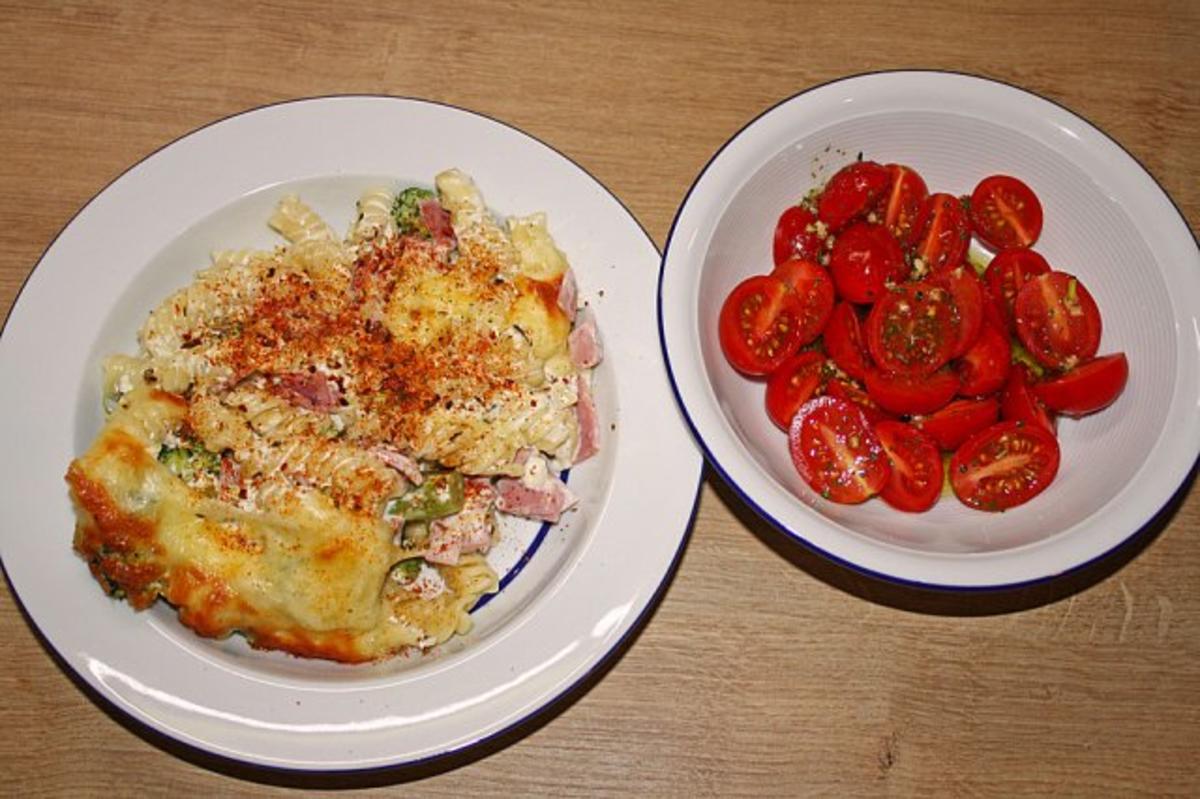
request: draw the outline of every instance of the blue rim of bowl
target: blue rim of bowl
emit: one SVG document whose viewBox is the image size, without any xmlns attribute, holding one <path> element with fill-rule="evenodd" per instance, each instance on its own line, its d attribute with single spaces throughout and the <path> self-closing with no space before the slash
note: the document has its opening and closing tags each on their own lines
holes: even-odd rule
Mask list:
<svg viewBox="0 0 1200 799">
<path fill-rule="evenodd" d="M 749 128 L 776 109 L 814 91 L 844 82 L 885 75 L 943 75 L 980 81 L 1006 87 L 1051 104 L 1083 121 L 1115 145 L 1149 177 L 1175 210 L 1187 231 L 1191 229 L 1181 209 L 1155 176 L 1127 148 L 1085 117 L 1062 104 L 1013 83 L 972 73 L 939 69 L 897 69 L 870 71 L 844 76 L 816 84 L 770 105 L 745 123 L 716 150 L 697 174 L 676 211 L 664 245 L 658 280 L 657 321 L 660 347 L 673 394 L 684 418 L 707 462 L 728 486 L 759 516 L 789 538 L 821 556 L 854 572 L 889 583 L 916 589 L 954 593 L 991 593 L 1040 585 L 1079 571 L 1108 557 L 1132 542 L 1154 523 L 1162 509 L 1171 506 L 1200 461 L 1200 451 L 1193 459 L 1192 466 L 1184 470 L 1167 501 L 1137 528 L 1119 542 L 1101 553 L 1058 573 L 1014 582 L 982 585 L 959 585 L 928 582 L 901 577 L 865 567 L 818 546 L 774 517 L 762 507 L 736 482 L 715 457 L 691 416 L 680 392 L 672 366 L 663 325 L 663 284 L 669 252 L 679 220 L 699 182 L 725 150 Z M 1200 247 L 1196 235 L 1192 233 L 1193 243 Z"/>
<path fill-rule="evenodd" d="M 560 701 L 609 667 L 611 661 L 640 630 L 657 607 L 676 572 L 691 534 L 698 509 L 705 474 L 701 462 L 691 509 L 682 528 L 680 540 L 660 581 L 628 628 L 582 673 L 548 697 L 528 713 L 487 734 L 436 753 L 413 759 L 344 768 L 324 766 L 318 769 L 294 768 L 238 758 L 186 740 L 130 713 L 84 679 L 37 624 L 35 618 L 24 605 L 0 557 L 0 567 L 12 596 L 42 643 L 51 650 L 55 661 L 69 670 L 71 679 L 81 681 L 88 689 L 87 693 L 101 700 L 120 716 L 136 726 L 165 737 L 188 749 L 203 753 L 207 757 L 269 773 L 292 774 L 335 773 L 348 776 L 432 765 L 489 743 L 551 712 Z M 232 119 L 275 107 L 331 99 L 377 99 L 410 102 L 442 107 L 484 119 L 528 138 L 565 160 L 589 178 L 616 202 L 660 256 L 660 276 L 662 254 L 646 229 L 621 198 L 580 163 L 540 138 L 493 116 L 449 103 L 409 96 L 365 93 L 337 93 L 294 98 L 253 106 L 209 121 L 183 133 L 147 153 L 114 176 L 75 211 L 53 236 L 20 286 L 0 328 L 2 337 L 27 285 L 50 250 L 70 225 L 101 195 L 125 175 L 146 161 L 185 138 Z M 531 549 L 539 547 L 549 526 L 543 524 Z M 525 557 L 508 575 L 508 580 L 515 578 L 526 562 Z M 678 401 L 673 378 L 667 369 L 669 384 Z"/>
</svg>

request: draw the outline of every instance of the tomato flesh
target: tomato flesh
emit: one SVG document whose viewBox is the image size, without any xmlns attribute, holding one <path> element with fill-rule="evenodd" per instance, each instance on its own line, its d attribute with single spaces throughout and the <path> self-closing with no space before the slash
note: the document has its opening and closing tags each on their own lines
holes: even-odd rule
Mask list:
<svg viewBox="0 0 1200 799">
<path fill-rule="evenodd" d="M 1102 326 L 1099 309 L 1088 291 L 1076 277 L 1062 272 L 1051 272 L 1029 280 L 1018 293 L 1015 305 L 1016 330 L 1020 341 L 1035 359 L 1043 365 L 1054 369 L 1067 370 L 1095 355 L 1101 338 Z"/>
<path fill-rule="evenodd" d="M 891 178 L 891 183 L 884 196 L 882 212 L 884 226 L 902 246 L 911 248 L 920 232 L 917 226 L 922 206 L 928 194 L 927 186 L 919 174 L 909 167 L 898 164 L 890 164 L 886 166 Z"/>
<path fill-rule="evenodd" d="M 959 391 L 960 381 L 955 372 L 947 368 L 928 375 L 891 374 L 878 370 L 873 370 L 867 375 L 866 385 L 869 396 L 884 410 L 897 414 L 924 414 L 933 413 L 947 404 Z"/>
<path fill-rule="evenodd" d="M 1081 416 L 1101 410 L 1114 402 L 1122 392 L 1128 380 L 1128 362 L 1124 353 L 1116 353 L 1091 360 L 1078 366 L 1067 374 L 1033 385 L 1033 394 L 1050 409 L 1071 416 Z"/>
<path fill-rule="evenodd" d="M 972 508 L 990 511 L 1001 511 L 1024 503 L 1043 491 L 1053 480 L 1060 462 L 1060 452 L 1056 437 L 1039 427 L 1015 422 L 1000 422 L 972 436 L 955 453 L 950 462 L 950 479 L 953 490 L 962 502 Z"/>
<path fill-rule="evenodd" d="M 845 229 L 836 239 L 830 257 L 830 270 L 839 296 L 853 303 L 873 303 L 887 290 L 887 284 L 903 279 L 906 272 L 903 252 L 898 242 L 882 226 L 856 222 Z"/>
<path fill-rule="evenodd" d="M 1002 420 L 1017 422 L 1041 428 L 1052 434 L 1056 433 L 1054 415 L 1046 409 L 1034 394 L 1031 387 L 1032 383 L 1028 369 L 1022 363 L 1011 367 L 1008 380 L 1000 395 L 1000 414 Z"/>
<path fill-rule="evenodd" d="M 983 396 L 997 391 L 1005 385 L 1011 365 L 1011 347 L 1009 341 L 1000 331 L 989 325 L 982 329 L 976 341 L 966 352 L 958 363 L 958 370 L 963 383 L 958 392 L 964 396 Z"/>
<path fill-rule="evenodd" d="M 852 304 L 843 300 L 835 306 L 823 332 L 823 341 L 826 352 L 838 367 L 848 375 L 857 380 L 864 380 L 870 367 L 862 325 L 857 312 Z"/>
<path fill-rule="evenodd" d="M 852 403 L 829 396 L 822 396 L 808 401 L 797 411 L 789 431 L 789 451 L 796 469 L 810 486 L 823 497 L 841 503 L 859 503 L 878 493 L 887 483 L 891 470 L 886 454 L 862 411 Z"/>
<path fill-rule="evenodd" d="M 938 193 L 927 196 L 916 224 L 921 232 L 914 252 L 932 272 L 937 272 L 958 266 L 966 255 L 970 240 L 970 226 L 960 198 L 944 193 Z"/>
<path fill-rule="evenodd" d="M 941 449 L 948 451 L 954 451 L 971 436 L 995 423 L 999 417 L 999 402 L 994 396 L 981 399 L 960 399 L 953 401 L 930 415 L 913 418 L 913 424 L 934 440 Z"/>
<path fill-rule="evenodd" d="M 1015 333 L 1014 307 L 1017 295 L 1024 284 L 1033 278 L 1052 271 L 1046 259 L 1036 252 L 1028 249 L 1002 251 L 988 265 L 984 278 L 991 293 L 1004 320 L 1005 328 L 1010 334 Z"/>
<path fill-rule="evenodd" d="M 877 366 L 889 372 L 917 375 L 932 373 L 949 361 L 958 339 L 959 324 L 952 296 L 945 288 L 929 282 L 906 283 L 896 290 L 889 292 L 875 304 L 868 316 L 866 329 L 868 349 Z"/>
<path fill-rule="evenodd" d="M 853 403 L 859 407 L 872 425 L 883 420 L 895 419 L 893 415 L 881 407 L 863 390 L 855 383 L 840 379 L 832 379 L 826 384 L 825 394 L 832 397 Z"/>
<path fill-rule="evenodd" d="M 798 408 L 817 392 L 823 379 L 824 358 L 820 352 L 813 350 L 806 350 L 798 353 L 781 364 L 768 378 L 765 397 L 766 408 L 769 416 L 781 429 L 787 431 Z"/>
<path fill-rule="evenodd" d="M 875 431 L 890 461 L 891 476 L 879 494 L 889 505 L 906 512 L 922 512 L 932 507 L 940 497 L 944 479 L 942 459 L 937 446 L 930 438 L 911 425 L 893 421 L 884 421 L 875 425 Z"/>
<path fill-rule="evenodd" d="M 930 283 L 946 288 L 952 296 L 958 319 L 958 334 L 951 352 L 952 359 L 961 356 L 974 344 L 980 333 L 984 322 L 986 303 L 984 285 L 971 267 L 963 265 L 954 268 L 938 274 L 930 279 Z"/>
<path fill-rule="evenodd" d="M 816 233 L 815 225 L 817 219 L 814 213 L 802 206 L 791 206 L 782 213 L 776 225 L 773 240 L 773 258 L 776 265 L 794 258 L 809 260 L 816 260 L 821 252 L 823 241 Z"/>
<path fill-rule="evenodd" d="M 803 344 L 802 320 L 804 309 L 797 295 L 778 278 L 760 275 L 749 278 L 736 286 L 724 302 L 719 317 L 719 339 L 726 358 L 733 367 L 748 375 L 766 375 L 776 368 Z"/>
<path fill-rule="evenodd" d="M 1043 222 L 1042 206 L 1036 195 L 1030 187 L 1016 178 L 1005 175 L 994 175 L 985 178 L 978 184 L 971 195 L 970 212 L 971 225 L 976 235 L 984 242 L 995 250 L 1004 250 L 1029 247 L 1039 238 Z"/>
<path fill-rule="evenodd" d="M 838 231 L 855 218 L 863 215 L 874 205 L 889 186 L 891 175 L 885 167 L 873 161 L 861 161 L 844 166 L 828 181 L 819 199 L 817 214 L 819 219 L 826 224 L 831 231 Z"/>
</svg>

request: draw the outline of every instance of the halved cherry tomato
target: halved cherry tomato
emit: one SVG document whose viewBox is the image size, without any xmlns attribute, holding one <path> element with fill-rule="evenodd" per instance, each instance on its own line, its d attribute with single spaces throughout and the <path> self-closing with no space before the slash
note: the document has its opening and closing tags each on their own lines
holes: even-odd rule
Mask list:
<svg viewBox="0 0 1200 799">
<path fill-rule="evenodd" d="M 873 370 L 867 374 L 866 385 L 868 394 L 882 409 L 897 414 L 930 414 L 943 407 L 958 393 L 960 382 L 958 375 L 947 367 L 929 375 L 916 375 L 884 372 L 880 370 Z"/>
<path fill-rule="evenodd" d="M 816 393 L 822 383 L 825 358 L 818 350 L 807 350 L 797 353 L 782 364 L 768 377 L 765 399 L 768 415 L 779 427 L 786 431 L 790 429 L 791 422 L 798 408 Z"/>
<path fill-rule="evenodd" d="M 852 304 L 842 300 L 835 306 L 822 334 L 825 351 L 838 367 L 853 379 L 864 380 L 870 367 L 862 325 L 857 312 Z"/>
<path fill-rule="evenodd" d="M 965 256 L 970 242 L 970 226 L 960 198 L 944 193 L 935 193 L 926 198 L 916 224 L 920 232 L 915 251 L 931 271 L 936 272 L 959 265 Z"/>
<path fill-rule="evenodd" d="M 937 446 L 931 439 L 911 425 L 900 422 L 885 421 L 876 424 L 874 429 L 891 463 L 891 476 L 879 495 L 890 505 L 903 511 L 918 512 L 928 510 L 936 503 L 941 494 L 944 478 L 942 458 Z"/>
<path fill-rule="evenodd" d="M 1015 308 L 1017 334 L 1022 344 L 1038 362 L 1050 368 L 1069 370 L 1079 363 L 1094 356 L 1098 348 L 1102 330 L 1101 317 L 1096 303 L 1078 278 L 1064 272 L 1052 272 L 1029 280 L 1018 293 Z"/>
<path fill-rule="evenodd" d="M 962 265 L 937 274 L 929 279 L 930 283 L 946 288 L 952 295 L 958 319 L 958 336 L 950 354 L 952 358 L 961 356 L 972 346 L 978 337 L 984 321 L 985 307 L 985 286 L 969 265 Z"/>
<path fill-rule="evenodd" d="M 999 416 L 999 402 L 994 396 L 981 399 L 963 399 L 955 400 L 928 416 L 918 416 L 912 420 L 912 424 L 921 430 L 937 443 L 940 448 L 947 451 L 954 451 L 972 435 L 994 424 Z"/>
<path fill-rule="evenodd" d="M 985 178 L 977 185 L 971 196 L 970 213 L 972 227 L 976 235 L 986 244 L 996 250 L 1004 250 L 1030 247 L 1038 238 L 1042 229 L 1043 213 L 1040 202 L 1031 188 L 1020 180 L 1006 175 L 994 175 Z"/>
<path fill-rule="evenodd" d="M 938 369 L 948 361 L 958 340 L 959 324 L 952 295 L 944 288 L 929 282 L 905 283 L 895 290 L 887 293 L 875 304 L 868 316 L 866 327 L 868 350 L 877 365 L 886 371 L 915 375 L 928 374 Z"/>
<path fill-rule="evenodd" d="M 809 343 L 819 335 L 826 324 L 835 302 L 835 291 L 834 284 L 827 270 L 816 262 L 799 259 L 791 259 L 776 266 L 770 275 L 779 279 L 800 298 L 804 311 L 801 319 L 802 327 L 801 346 Z"/>
<path fill-rule="evenodd" d="M 885 167 L 873 161 L 863 161 L 850 164 L 841 169 L 829 180 L 820 196 L 817 214 L 820 220 L 826 224 L 831 231 L 838 231 L 853 219 L 866 213 L 879 199 L 889 186 L 891 175 Z"/>
<path fill-rule="evenodd" d="M 968 506 L 979 510 L 1000 511 L 1022 504 L 1043 491 L 1053 480 L 1059 466 L 1060 449 L 1054 436 L 1038 426 L 1012 422 L 1000 422 L 971 437 L 954 454 L 950 463 L 950 481 L 955 494 Z"/>
<path fill-rule="evenodd" d="M 887 283 L 902 281 L 906 274 L 903 252 L 898 242 L 882 226 L 856 222 L 847 227 L 836 239 L 830 255 L 830 270 L 839 296 L 851 302 L 860 303 L 873 303 L 887 290 Z"/>
<path fill-rule="evenodd" d="M 895 420 L 894 415 L 880 407 L 864 390 L 851 381 L 836 378 L 829 380 L 825 387 L 825 394 L 829 396 L 850 402 L 858 406 L 871 424 L 886 420 Z"/>
<path fill-rule="evenodd" d="M 1005 329 L 1011 334 L 1015 333 L 1014 309 L 1017 293 L 1032 278 L 1051 271 L 1049 263 L 1037 252 L 1028 249 L 1005 250 L 995 256 L 989 264 L 985 274 L 985 279 L 993 297 L 998 303 L 998 307 L 1005 322 Z"/>
<path fill-rule="evenodd" d="M 803 206 L 791 206 L 782 213 L 776 225 L 773 241 L 773 258 L 776 265 L 793 258 L 815 261 L 820 254 L 823 241 L 815 232 L 816 215 Z"/>
<path fill-rule="evenodd" d="M 736 369 L 750 375 L 766 375 L 775 369 L 804 343 L 805 309 L 798 295 L 776 277 L 759 275 L 747 279 L 736 286 L 724 302 L 719 317 L 719 339 L 726 358 Z"/>
<path fill-rule="evenodd" d="M 890 186 L 883 196 L 882 207 L 883 225 L 903 247 L 911 247 L 920 233 L 917 223 L 923 203 L 928 194 L 927 186 L 919 174 L 909 167 L 898 164 L 890 164 L 886 166 L 891 178 Z"/>
<path fill-rule="evenodd" d="M 1128 362 L 1123 352 L 1092 359 L 1076 367 L 1066 374 L 1033 386 L 1033 394 L 1051 409 L 1070 416 L 1081 416 L 1103 409 L 1112 403 L 1121 394 L 1128 379 Z"/>
<path fill-rule="evenodd" d="M 1000 396 L 1000 414 L 1002 420 L 1018 422 L 1042 428 L 1053 435 L 1055 431 L 1054 415 L 1046 409 L 1034 394 L 1031 387 L 1032 383 L 1028 369 L 1022 364 L 1015 364 L 1010 368 L 1009 378 Z"/>
<path fill-rule="evenodd" d="M 1011 347 L 1007 338 L 998 330 L 988 325 L 983 327 L 977 340 L 958 362 L 958 371 L 962 381 L 959 391 L 963 396 L 974 397 L 983 396 L 997 391 L 1005 385 L 1011 365 Z"/>
<path fill-rule="evenodd" d="M 825 498 L 842 503 L 859 503 L 879 492 L 888 481 L 891 467 L 879 441 L 861 410 L 852 403 L 829 396 L 813 398 L 800 407 L 793 420 L 789 433 L 789 450 L 796 469 L 811 487 Z"/>
</svg>

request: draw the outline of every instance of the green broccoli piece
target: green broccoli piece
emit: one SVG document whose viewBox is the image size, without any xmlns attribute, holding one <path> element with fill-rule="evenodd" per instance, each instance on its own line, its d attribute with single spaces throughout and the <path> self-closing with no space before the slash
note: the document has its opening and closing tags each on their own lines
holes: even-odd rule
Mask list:
<svg viewBox="0 0 1200 799">
<path fill-rule="evenodd" d="M 421 203 L 427 200 L 434 199 L 434 192 L 418 187 L 409 187 L 400 192 L 396 197 L 392 207 L 392 214 L 401 235 L 414 235 L 426 238 L 432 238 L 432 234 L 422 218 L 420 210 Z"/>
<path fill-rule="evenodd" d="M 385 515 L 391 518 L 400 518 L 407 522 L 420 522 L 452 515 L 461 511 L 464 503 L 464 478 L 459 472 L 441 472 L 427 475 L 422 485 L 413 488 L 403 495 L 389 500 L 385 508 Z"/>
<path fill-rule="evenodd" d="M 220 455 L 198 446 L 189 446 L 171 447 L 164 445 L 159 451 L 158 460 L 162 463 L 174 474 L 187 482 L 194 482 L 203 474 L 216 476 L 220 474 Z"/>
</svg>

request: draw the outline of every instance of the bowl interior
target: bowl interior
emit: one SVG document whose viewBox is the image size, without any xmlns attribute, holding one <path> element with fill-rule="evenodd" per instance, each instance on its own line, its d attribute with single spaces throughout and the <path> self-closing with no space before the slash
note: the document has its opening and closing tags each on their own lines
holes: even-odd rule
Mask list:
<svg viewBox="0 0 1200 799">
<path fill-rule="evenodd" d="M 1008 550 L 1050 538 L 1091 518 L 1143 468 L 1168 420 L 1176 378 L 1177 336 L 1170 294 L 1151 247 L 1116 195 L 1060 148 L 994 120 L 948 110 L 889 110 L 850 117 L 806 131 L 762 162 L 729 197 L 703 254 L 697 294 L 697 334 L 704 373 L 733 445 L 771 481 L 848 533 L 890 546 L 927 553 L 976 553 Z M 1104 323 L 1100 354 L 1123 350 L 1129 358 L 1131 375 L 1127 390 L 1111 408 L 1080 420 L 1060 419 L 1058 429 L 1063 458 L 1057 479 L 1040 497 L 1007 513 L 989 514 L 968 509 L 949 495 L 926 514 L 903 514 L 877 499 L 854 507 L 821 500 L 796 473 L 788 453 L 785 434 L 773 425 L 764 411 L 764 383 L 742 377 L 725 362 L 717 337 L 717 317 L 724 298 L 741 279 L 771 270 L 771 237 L 778 214 L 859 154 L 870 160 L 908 164 L 922 174 L 930 190 L 967 195 L 984 175 L 1007 172 L 1031 185 L 1043 203 L 1046 224 L 1036 247 L 1055 269 L 1075 274 L 1095 297 Z M 805 536 L 803 513 L 785 519 L 796 534 Z"/>
</svg>

